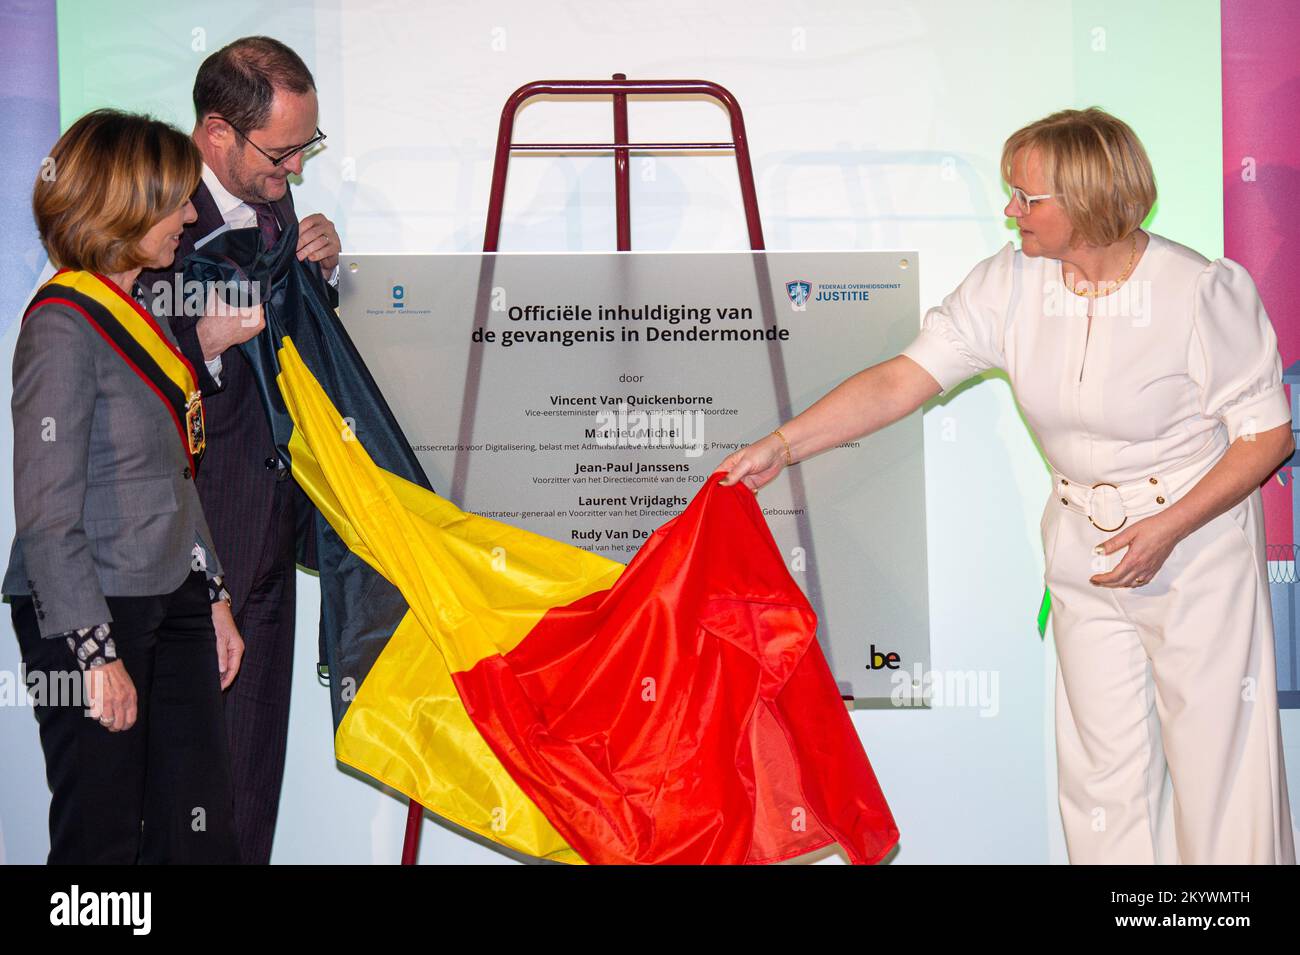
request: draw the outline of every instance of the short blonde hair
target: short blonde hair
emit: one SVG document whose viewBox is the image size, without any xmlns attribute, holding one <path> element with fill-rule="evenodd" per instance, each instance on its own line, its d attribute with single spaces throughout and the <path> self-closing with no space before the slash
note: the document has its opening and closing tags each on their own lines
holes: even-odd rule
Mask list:
<svg viewBox="0 0 1300 955">
<path fill-rule="evenodd" d="M 1099 246 L 1112 244 L 1141 226 L 1156 201 L 1155 179 L 1147 153 L 1133 130 L 1124 122 L 1095 106 L 1084 110 L 1064 110 L 1052 114 L 1013 133 L 1002 147 L 1001 170 L 1004 180 L 1011 184 L 1013 159 L 1022 150 L 1038 151 L 1048 192 L 1059 202 L 1069 219 L 1077 239 Z"/>
<path fill-rule="evenodd" d="M 57 267 L 111 274 L 146 265 L 138 244 L 155 224 L 184 204 L 200 183 L 203 159 L 191 139 L 172 126 L 147 116 L 100 108 L 81 117 L 59 138 L 36 180 L 33 195 L 33 212 L 39 234 L 52 263 Z"/>
</svg>

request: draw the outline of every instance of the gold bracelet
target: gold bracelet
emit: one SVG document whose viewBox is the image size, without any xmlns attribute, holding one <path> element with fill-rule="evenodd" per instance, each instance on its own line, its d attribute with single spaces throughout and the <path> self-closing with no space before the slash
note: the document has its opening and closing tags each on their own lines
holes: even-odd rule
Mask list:
<svg viewBox="0 0 1300 955">
<path fill-rule="evenodd" d="M 793 462 L 790 447 L 788 442 L 779 428 L 771 432 L 780 439 L 784 447 L 783 453 L 785 460 L 786 466 L 792 466 Z"/>
</svg>

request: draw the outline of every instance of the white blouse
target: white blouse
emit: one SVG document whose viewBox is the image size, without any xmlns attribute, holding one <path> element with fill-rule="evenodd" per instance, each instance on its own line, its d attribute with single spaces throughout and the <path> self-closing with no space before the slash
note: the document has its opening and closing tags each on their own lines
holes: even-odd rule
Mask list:
<svg viewBox="0 0 1300 955">
<path fill-rule="evenodd" d="M 902 351 L 935 378 L 945 393 L 975 373 L 996 367 L 1007 372 L 1016 396 L 1052 467 L 1081 483 L 1124 483 L 1179 464 L 1248 433 L 1263 432 L 1291 421 L 1276 336 L 1248 271 L 1228 258 L 1210 262 L 1194 250 L 1150 232 L 1150 241 L 1128 281 L 1112 294 L 1095 298 L 1090 329 L 1087 298 L 1076 295 L 1063 283 L 1060 260 L 1024 255 L 1010 244 L 978 264 L 941 305 L 926 312 L 919 335 Z"/>
</svg>

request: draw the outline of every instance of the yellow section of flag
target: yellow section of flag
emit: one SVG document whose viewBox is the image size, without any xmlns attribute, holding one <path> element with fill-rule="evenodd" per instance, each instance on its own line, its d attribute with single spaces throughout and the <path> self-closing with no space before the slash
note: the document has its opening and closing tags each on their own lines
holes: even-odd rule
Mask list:
<svg viewBox="0 0 1300 955">
<path fill-rule="evenodd" d="M 337 758 L 407 795 L 439 815 L 500 844 L 539 857 L 577 863 L 582 861 L 504 769 L 467 714 L 451 677 L 492 656 L 506 653 L 526 637 L 546 612 L 612 586 L 624 566 L 601 556 L 464 511 L 430 491 L 376 466 L 286 336 L 280 347 L 278 385 L 295 427 L 289 443 L 293 475 L 349 549 L 399 589 L 410 609 L 353 698 L 335 736 Z"/>
</svg>

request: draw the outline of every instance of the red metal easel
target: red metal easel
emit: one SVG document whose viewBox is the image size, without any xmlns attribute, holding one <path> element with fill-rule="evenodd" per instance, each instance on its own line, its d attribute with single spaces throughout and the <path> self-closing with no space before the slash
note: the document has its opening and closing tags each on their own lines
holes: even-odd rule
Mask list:
<svg viewBox="0 0 1300 955">
<path fill-rule="evenodd" d="M 578 80 L 535 81 L 520 87 L 506 100 L 500 120 L 483 249 L 486 253 L 498 252 L 508 164 L 511 152 L 613 152 L 615 164 L 617 251 L 630 251 L 630 192 L 629 159 L 630 153 L 734 149 L 751 250 L 765 250 L 743 117 L 739 104 L 730 92 L 714 82 L 699 80 L 629 80 L 621 72 L 608 81 Z M 729 114 L 731 142 L 675 143 L 629 143 L 627 105 L 628 95 L 681 96 L 707 96 L 717 101 Z M 611 96 L 613 105 L 614 135 L 611 143 L 513 143 L 515 117 L 526 100 L 545 95 Z M 414 865 L 418 850 L 423 807 L 410 799 L 401 864 Z M 779 349 L 770 350 L 779 413 L 784 421 L 791 415 L 789 391 Z M 473 409 L 477 402 L 480 374 L 479 352 L 471 351 L 462 409 Z M 493 262 L 489 255 L 481 268 L 476 322 L 485 321 L 486 297 L 490 293 Z M 450 500 L 462 500 L 469 459 L 458 452 L 453 474 Z M 766 316 L 774 316 L 765 258 L 757 255 L 755 263 Z M 472 415 L 463 411 L 458 443 L 463 448 L 472 443 Z M 790 476 L 796 492 L 802 496 L 802 480 L 793 471 Z"/>
</svg>

